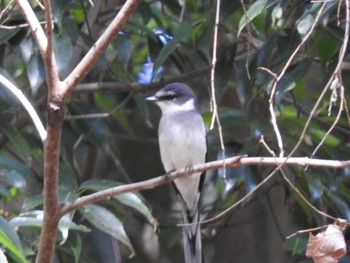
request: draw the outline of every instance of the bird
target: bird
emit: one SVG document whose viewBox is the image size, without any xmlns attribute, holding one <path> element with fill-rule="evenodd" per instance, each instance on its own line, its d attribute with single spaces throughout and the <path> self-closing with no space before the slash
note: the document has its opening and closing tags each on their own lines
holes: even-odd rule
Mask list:
<svg viewBox="0 0 350 263">
<path fill-rule="evenodd" d="M 151 96 L 145 99 L 154 102 L 160 108 L 162 113 L 158 129 L 158 136 L 161 159 L 166 173 L 184 168 L 190 168 L 195 165 L 205 163 L 207 150 L 206 134 L 206 130 L 204 122 L 198 108 L 196 95 L 190 87 L 183 83 L 170 83 Z M 172 182 L 180 204 L 184 226 L 183 227 L 183 240 L 185 263 L 202 263 L 202 252 L 201 231 L 199 222 L 200 218 L 199 204 L 204 177 L 204 173 L 193 173 L 191 175 L 179 178 Z"/>
</svg>

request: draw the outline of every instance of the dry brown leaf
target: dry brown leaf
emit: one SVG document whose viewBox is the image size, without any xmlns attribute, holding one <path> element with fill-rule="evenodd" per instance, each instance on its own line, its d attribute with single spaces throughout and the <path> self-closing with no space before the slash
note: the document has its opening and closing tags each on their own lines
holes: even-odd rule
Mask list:
<svg viewBox="0 0 350 263">
<path fill-rule="evenodd" d="M 330 224 L 332 225 L 328 225 L 327 229 L 323 232 L 319 233 L 315 236 L 311 234 L 309 236 L 309 240 L 307 246 L 306 256 L 312 257 L 315 263 L 334 263 L 338 262 L 338 259 L 343 256 L 346 252 L 346 246 L 342 231 L 343 227 L 335 224 Z"/>
</svg>

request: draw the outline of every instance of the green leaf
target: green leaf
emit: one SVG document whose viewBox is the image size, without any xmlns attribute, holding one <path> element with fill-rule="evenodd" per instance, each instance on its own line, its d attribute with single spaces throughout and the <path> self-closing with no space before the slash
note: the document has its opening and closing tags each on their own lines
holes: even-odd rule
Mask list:
<svg viewBox="0 0 350 263">
<path fill-rule="evenodd" d="M 66 69 L 67 66 L 71 59 L 73 51 L 73 48 L 70 36 L 69 36 L 68 32 L 62 29 L 60 33 L 61 34 L 55 34 L 54 37 L 54 49 L 57 66 L 59 72 Z"/>
<path fill-rule="evenodd" d="M 308 58 L 307 58 L 294 65 L 292 65 L 283 76 L 281 80 L 278 82 L 277 86 L 277 90 L 276 94 L 278 95 L 290 90 L 294 88 L 297 82 L 303 78 L 306 75 L 310 68 L 312 64 L 312 60 Z"/>
<path fill-rule="evenodd" d="M 0 45 L 7 41 L 11 38 L 18 32 L 19 32 L 20 29 L 19 28 L 10 30 L 9 29 L 5 29 L 1 28 L 0 31 Z"/>
<path fill-rule="evenodd" d="M 59 222 L 58 228 L 61 233 L 62 237 L 62 240 L 60 244 L 61 245 L 65 243 L 68 237 L 69 231 L 71 229 L 84 232 L 90 232 L 90 229 L 87 227 L 83 225 L 79 225 L 75 224 L 72 220 L 74 213 L 69 213 L 62 217 L 60 221 Z"/>
<path fill-rule="evenodd" d="M 81 255 L 82 246 L 82 242 L 81 237 L 80 235 L 74 235 L 74 240 L 70 242 L 71 246 L 71 249 L 73 253 L 74 257 L 74 262 L 77 263 L 78 263 Z"/>
<path fill-rule="evenodd" d="M 156 229 L 158 224 L 157 220 L 154 218 L 149 208 L 145 205 L 143 201 L 137 194 L 133 193 L 124 193 L 124 194 L 113 196 L 114 199 L 127 206 L 131 207 L 146 217 L 149 222 L 153 225 L 154 229 Z M 114 187 L 120 186 L 121 184 L 114 181 L 108 180 L 99 180 L 93 179 L 83 183 L 80 187 L 81 190 L 87 189 L 95 191 L 100 191 L 108 189 Z"/>
<path fill-rule="evenodd" d="M 234 62 L 236 51 L 236 43 L 233 43 L 225 48 L 217 62 L 215 74 L 215 78 L 216 94 L 217 101 L 220 101 L 221 98 L 225 92 L 228 81 L 232 78 Z"/>
<path fill-rule="evenodd" d="M 251 5 L 245 14 L 244 13 L 242 17 L 240 20 L 238 27 L 237 37 L 239 37 L 241 32 L 243 29 L 245 27 L 256 17 L 260 14 L 267 8 L 268 0 L 258 0 Z"/>
<path fill-rule="evenodd" d="M 97 205 L 87 205 L 80 209 L 80 210 L 86 219 L 95 226 L 102 231 L 110 235 L 118 240 L 128 247 L 131 251 L 132 256 L 134 254 L 134 250 L 128 237 L 121 222 L 115 215 L 105 208 Z"/>
<path fill-rule="evenodd" d="M 41 194 L 37 195 L 31 196 L 25 199 L 22 206 L 22 211 L 28 211 L 33 209 L 43 204 L 43 196 L 44 195 Z"/>
<path fill-rule="evenodd" d="M 44 64 L 39 53 L 33 53 L 30 58 L 30 59 L 29 63 L 27 67 L 28 71 L 28 77 L 30 85 L 31 88 L 33 93 L 36 94 L 37 91 L 40 86 L 44 82 L 45 78 L 45 73 Z"/>
<path fill-rule="evenodd" d="M 26 182 L 23 176 L 18 171 L 14 170 L 7 170 L 3 169 L 1 170 L 0 171 L 0 177 L 4 179 L 12 186 L 18 189 L 22 189 L 26 186 Z"/>
<path fill-rule="evenodd" d="M 43 211 L 41 210 L 33 210 L 35 211 L 26 212 L 22 213 L 18 216 L 10 220 L 9 224 L 13 227 L 41 227 L 43 222 Z M 64 237 L 66 231 L 70 229 L 79 231 L 84 232 L 90 232 L 89 228 L 83 225 L 79 225 L 75 223 L 71 220 L 70 216 L 63 216 L 59 222 L 58 227 L 59 229 L 63 234 Z"/>
<path fill-rule="evenodd" d="M 157 72 L 159 68 L 164 62 L 176 49 L 182 40 L 186 39 L 190 33 L 192 28 L 192 25 L 186 22 L 182 22 L 179 26 L 172 39 L 164 46 L 160 52 L 158 57 L 154 64 L 153 72 Z"/>
<path fill-rule="evenodd" d="M 11 239 L 11 240 L 14 244 L 16 246 L 22 251 L 21 243 L 17 234 L 13 229 L 11 225 L 1 216 L 0 217 L 0 228 L 7 236 L 7 237 Z"/>
<path fill-rule="evenodd" d="M 308 132 L 310 132 L 309 133 L 315 141 L 319 142 L 323 139 L 326 134 L 326 132 L 322 130 L 314 128 L 310 128 Z M 330 134 L 329 134 L 326 139 L 325 138 L 324 144 L 330 146 L 337 146 L 341 143 L 340 142 L 339 138 L 336 137 Z"/>
<path fill-rule="evenodd" d="M 32 175 L 32 174 L 31 170 L 20 162 L 15 159 L 4 157 L 0 157 L 0 167 L 2 166 L 9 169 L 13 169 L 17 171 L 24 176 L 28 176 Z"/>
<path fill-rule="evenodd" d="M 295 237 L 290 238 L 286 239 L 286 240 L 283 245 L 283 248 L 291 252 L 293 256 L 294 255 L 297 255 L 305 252 L 306 247 L 308 242 L 306 237 L 295 236 Z"/>
<path fill-rule="evenodd" d="M 17 152 L 25 162 L 29 165 L 31 162 L 31 152 L 30 147 L 26 140 L 21 134 L 21 133 L 15 130 L 10 126 L 1 122 L 0 127 L 13 146 L 14 146 L 17 151 Z"/>
<path fill-rule="evenodd" d="M 11 226 L 4 218 L 0 216 L 0 242 L 6 249 L 9 254 L 14 260 L 18 262 L 22 263 L 30 262 L 25 258 L 21 244 L 16 232 L 15 232 Z"/>
<path fill-rule="evenodd" d="M 13 259 L 18 262 L 25 263 L 29 262 L 25 257 L 23 254 L 13 243 L 0 228 L 0 242 L 8 251 L 8 252 Z"/>
</svg>

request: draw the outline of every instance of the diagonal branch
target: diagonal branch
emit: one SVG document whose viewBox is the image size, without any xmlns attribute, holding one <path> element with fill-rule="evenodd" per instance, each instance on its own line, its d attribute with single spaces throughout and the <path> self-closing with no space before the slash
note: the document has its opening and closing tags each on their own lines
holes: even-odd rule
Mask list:
<svg viewBox="0 0 350 263">
<path fill-rule="evenodd" d="M 90 70 L 94 64 L 100 57 L 104 51 L 116 36 L 126 22 L 129 18 L 138 4 L 139 0 L 127 0 L 117 15 L 105 31 L 77 66 L 65 80 L 63 81 L 64 85 L 62 92 L 64 97 L 67 98 L 73 91 L 77 85 L 85 76 Z"/>
<path fill-rule="evenodd" d="M 16 0 L 18 6 L 21 12 L 28 24 L 37 43 L 41 54 L 44 57 L 46 53 L 48 43 L 47 38 L 43 29 L 32 8 L 27 0 Z"/>
<path fill-rule="evenodd" d="M 191 173 L 198 172 L 203 172 L 229 166 L 233 167 L 247 165 L 257 165 L 274 166 L 283 164 L 286 165 L 290 165 L 322 167 L 328 167 L 340 169 L 341 168 L 350 167 L 350 160 L 343 161 L 318 159 L 310 159 L 306 157 L 292 157 L 288 158 L 264 157 L 256 157 L 237 156 L 194 166 L 190 170 Z M 61 209 L 60 214 L 61 217 L 70 212 L 85 205 L 89 204 L 118 195 L 128 192 L 132 192 L 150 189 L 152 189 L 156 187 L 170 182 L 178 178 L 189 175 L 188 167 L 180 170 L 169 173 L 163 176 L 156 177 L 145 181 L 119 186 L 108 189 L 81 197 L 72 202 L 67 204 Z M 272 174 L 266 178 L 252 191 L 246 196 L 247 198 L 257 191 L 263 185 L 274 175 Z M 232 210 L 231 206 L 228 210 Z M 227 212 L 228 211 L 224 211 L 223 214 Z M 221 214 L 216 217 L 215 218 L 221 216 Z"/>
</svg>

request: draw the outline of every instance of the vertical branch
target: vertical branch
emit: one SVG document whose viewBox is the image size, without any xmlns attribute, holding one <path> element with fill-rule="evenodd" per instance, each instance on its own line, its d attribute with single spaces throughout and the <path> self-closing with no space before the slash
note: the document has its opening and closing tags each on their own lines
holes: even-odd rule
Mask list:
<svg viewBox="0 0 350 263">
<path fill-rule="evenodd" d="M 61 87 L 58 75 L 57 67 L 55 59 L 55 55 L 53 49 L 53 28 L 51 6 L 50 0 L 45 0 L 45 13 L 46 25 L 47 47 L 43 57 L 45 65 L 46 73 L 46 78 L 48 89 L 48 106 L 54 108 L 55 111 L 63 105 L 63 97 L 60 91 Z"/>
<path fill-rule="evenodd" d="M 210 127 L 210 129 L 213 129 L 215 121 L 217 123 L 218 127 L 220 142 L 220 144 L 222 152 L 222 158 L 225 159 L 225 149 L 222 131 L 222 128 L 218 113 L 217 103 L 216 99 L 215 82 L 215 77 L 217 58 L 217 50 L 218 32 L 220 21 L 220 10 L 221 0 L 217 0 L 216 12 L 215 23 L 214 31 L 213 46 L 212 62 L 211 77 L 211 101 L 212 119 Z M 224 166 L 224 178 L 226 181 L 226 170 Z"/>
<path fill-rule="evenodd" d="M 40 239 L 39 249 L 36 261 L 36 263 L 47 263 L 52 261 L 55 244 L 57 226 L 60 218 L 59 211 L 58 188 L 59 160 L 61 137 L 61 131 L 63 120 L 63 109 L 58 110 L 49 110 L 48 116 L 47 133 L 47 138 L 44 145 L 44 194 L 43 192 L 44 200 L 44 219 Z"/>
<path fill-rule="evenodd" d="M 59 177 L 59 160 L 61 139 L 61 135 L 63 120 L 63 98 L 60 92 L 61 85 L 59 80 L 55 57 L 53 50 L 53 30 L 51 6 L 50 0 L 45 0 L 45 9 L 46 28 L 47 46 L 43 53 L 43 57 L 46 73 L 46 80 L 48 91 L 48 107 L 47 138 L 44 145 L 44 187 L 43 191 L 44 201 L 44 219 L 40 239 L 39 249 L 36 261 L 38 263 L 51 262 L 53 256 L 56 238 L 57 226 L 60 218 L 59 213 L 58 185 Z"/>
</svg>

